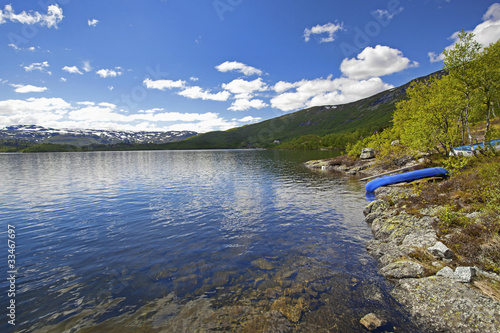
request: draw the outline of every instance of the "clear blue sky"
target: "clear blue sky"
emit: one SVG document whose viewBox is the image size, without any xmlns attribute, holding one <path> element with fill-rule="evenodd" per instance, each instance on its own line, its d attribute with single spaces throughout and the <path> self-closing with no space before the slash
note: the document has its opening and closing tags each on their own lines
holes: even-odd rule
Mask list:
<svg viewBox="0 0 500 333">
<path fill-rule="evenodd" d="M 484 45 L 500 38 L 500 2 L 481 0 L 383 0 L 312 0 L 306 1 L 258 0 L 24 0 L 20 1 L 0 1 L 0 127 L 18 124 L 63 128 L 87 128 L 141 130 L 191 130 L 202 132 L 227 129 L 275 117 L 311 106 L 342 104 L 366 97 L 441 69 L 443 49 L 453 46 L 455 33 L 462 29 L 474 32 Z"/>
</svg>

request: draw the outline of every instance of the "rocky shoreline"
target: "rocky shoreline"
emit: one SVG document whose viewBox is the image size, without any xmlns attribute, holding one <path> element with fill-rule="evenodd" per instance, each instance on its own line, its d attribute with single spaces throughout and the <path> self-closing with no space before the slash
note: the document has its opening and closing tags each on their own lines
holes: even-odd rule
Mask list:
<svg viewBox="0 0 500 333">
<path fill-rule="evenodd" d="M 374 237 L 366 246 L 368 253 L 378 260 L 380 273 L 396 285 L 390 294 L 409 312 L 416 323 L 428 332 L 500 332 L 500 294 L 498 289 L 500 278 L 497 274 L 486 272 L 476 267 L 459 267 L 455 261 L 455 254 L 443 244 L 448 240 L 439 238 L 436 229 L 439 207 L 428 207 L 409 214 L 397 204 L 403 198 L 414 195 L 412 189 L 408 187 L 394 186 L 376 189 L 375 194 L 376 200 L 371 202 L 364 210 L 365 220 L 371 227 Z M 350 175 L 376 175 L 382 171 L 373 167 L 374 162 L 370 160 L 351 165 L 344 165 L 328 160 L 306 162 L 307 167 L 340 172 Z"/>
</svg>

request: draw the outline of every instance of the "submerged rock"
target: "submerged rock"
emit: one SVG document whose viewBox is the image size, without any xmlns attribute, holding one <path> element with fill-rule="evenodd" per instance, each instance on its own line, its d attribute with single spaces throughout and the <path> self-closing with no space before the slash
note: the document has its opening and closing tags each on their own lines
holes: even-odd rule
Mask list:
<svg viewBox="0 0 500 333">
<path fill-rule="evenodd" d="M 385 320 L 379 318 L 373 313 L 369 313 L 360 320 L 360 323 L 369 330 L 372 331 L 377 329 L 385 325 Z"/>
<path fill-rule="evenodd" d="M 251 262 L 252 265 L 257 267 L 263 270 L 271 270 L 276 268 L 276 265 L 267 260 L 263 258 L 261 258 Z"/>
<path fill-rule="evenodd" d="M 289 320 L 294 323 L 298 323 L 303 313 L 304 307 L 304 301 L 301 297 L 298 300 L 287 297 L 281 297 L 273 303 L 271 307 L 271 311 L 278 311 Z"/>
</svg>

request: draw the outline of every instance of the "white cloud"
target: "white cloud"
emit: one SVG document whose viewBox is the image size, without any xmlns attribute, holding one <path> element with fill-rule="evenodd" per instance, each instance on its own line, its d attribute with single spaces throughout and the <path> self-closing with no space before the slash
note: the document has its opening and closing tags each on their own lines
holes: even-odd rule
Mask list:
<svg viewBox="0 0 500 333">
<path fill-rule="evenodd" d="M 95 103 L 90 101 L 84 101 L 80 102 L 75 103 L 78 105 L 93 106 L 95 105 Z"/>
<path fill-rule="evenodd" d="M 90 61 L 88 60 L 82 62 L 83 66 L 84 67 L 82 67 L 85 72 L 89 72 L 93 69 L 91 65 L 90 66 Z"/>
<path fill-rule="evenodd" d="M 72 106 L 61 98 L 30 98 L 25 100 L 6 100 L 0 101 L 0 116 L 8 116 L 38 113 L 48 113 L 52 112 L 60 115 L 66 113 Z M 10 125 L 19 124 L 23 124 L 21 123 L 9 123 Z"/>
<path fill-rule="evenodd" d="M 282 93 L 298 86 L 299 83 L 291 83 L 283 81 L 279 81 L 274 85 L 273 90 L 278 93 Z"/>
<path fill-rule="evenodd" d="M 258 75 L 262 75 L 263 73 L 262 71 L 258 69 L 251 66 L 246 65 L 242 63 L 234 61 L 233 62 L 227 61 L 215 67 L 218 71 L 222 72 L 226 72 L 235 71 L 243 73 L 245 76 Z"/>
<path fill-rule="evenodd" d="M 255 99 L 239 98 L 240 99 L 236 99 L 228 109 L 228 110 L 235 111 L 245 111 L 252 108 L 259 109 L 269 106 L 269 105 L 264 102 L 265 101 L 259 99 Z"/>
<path fill-rule="evenodd" d="M 264 91 L 268 89 L 266 84 L 263 81 L 261 77 L 252 81 L 249 81 L 241 79 L 236 79 L 227 84 L 223 84 L 222 87 L 227 90 L 234 94 L 251 94 L 256 91 Z"/>
<path fill-rule="evenodd" d="M 155 89 L 159 90 L 164 91 L 168 89 L 179 88 L 184 88 L 187 82 L 180 80 L 175 81 L 171 80 L 152 80 L 148 78 L 143 81 L 144 86 L 149 89 Z"/>
<path fill-rule="evenodd" d="M 377 45 L 375 48 L 367 47 L 357 56 L 357 59 L 344 59 L 341 64 L 340 68 L 343 74 L 354 79 L 364 79 L 372 77 L 377 77 L 395 73 L 411 67 L 418 67 L 418 62 L 411 62 L 409 58 L 404 57 L 401 51 L 385 46 Z"/>
<path fill-rule="evenodd" d="M 492 43 L 496 42 L 500 37 L 500 3 L 495 3 L 490 6 L 482 18 L 483 22 L 476 26 L 473 30 L 467 32 L 472 32 L 475 36 L 475 40 L 481 44 L 485 47 Z M 437 55 L 433 52 L 428 52 L 430 62 L 434 62 L 441 61 L 445 58 L 443 53 Z M 453 48 L 458 41 L 458 36 L 460 32 L 456 31 L 450 38 L 455 42 L 444 49 L 448 50 Z"/>
<path fill-rule="evenodd" d="M 259 109 L 269 106 L 263 100 L 257 99 L 252 99 L 254 92 L 267 91 L 268 87 L 263 81 L 261 77 L 252 81 L 249 81 L 241 79 L 236 79 L 227 84 L 223 84 L 222 87 L 226 90 L 234 94 L 236 99 L 228 109 L 232 111 L 243 111 L 247 110 L 251 108 Z"/>
<path fill-rule="evenodd" d="M 96 27 L 99 22 L 99 20 L 95 19 L 90 20 L 89 18 L 88 23 L 88 25 L 92 27 Z"/>
<path fill-rule="evenodd" d="M 64 17 L 62 8 L 60 8 L 57 4 L 48 6 L 47 14 L 40 14 L 39 12 L 35 12 L 31 11 L 28 13 L 24 11 L 18 14 L 15 13 L 13 8 L 11 4 L 5 5 L 4 10 L 0 10 L 0 25 L 9 21 L 16 23 L 26 24 L 31 25 L 38 23 L 43 26 L 47 26 L 49 28 L 58 28 L 57 24 L 61 22 Z"/>
<path fill-rule="evenodd" d="M 256 117 L 248 116 L 240 119 L 234 118 L 231 120 L 243 123 L 255 123 L 260 121 L 263 119 L 260 117 Z"/>
<path fill-rule="evenodd" d="M 24 93 L 43 92 L 49 89 L 45 87 L 39 87 L 31 85 L 13 84 L 10 85 L 15 88 L 17 89 L 13 90 L 17 93 Z"/>
<path fill-rule="evenodd" d="M 217 92 L 219 93 L 214 94 L 204 90 L 201 87 L 196 86 L 190 87 L 189 87 L 177 93 L 179 95 L 192 99 L 212 100 L 215 101 L 227 101 L 230 97 L 230 93 L 227 91 Z"/>
<path fill-rule="evenodd" d="M 101 78 L 115 77 L 120 76 L 123 74 L 123 70 L 121 67 L 117 67 L 114 69 L 102 69 L 96 72 Z"/>
<path fill-rule="evenodd" d="M 26 72 L 31 72 L 35 70 L 42 72 L 48 73 L 50 75 L 53 73 L 46 68 L 50 67 L 50 66 L 47 61 L 45 61 L 41 63 L 33 63 L 27 66 L 23 66 Z"/>
<path fill-rule="evenodd" d="M 62 68 L 62 70 L 72 74 L 78 74 L 83 75 L 83 73 L 79 70 L 77 66 L 71 66 L 73 67 L 66 66 Z"/>
<path fill-rule="evenodd" d="M 76 102 L 74 106 L 60 98 L 31 98 L 24 100 L 0 100 L 0 123 L 6 126 L 21 124 L 35 124 L 47 127 L 62 128 L 133 130 L 159 130 L 163 131 L 176 130 L 192 130 L 200 133 L 217 130 L 225 130 L 236 126 L 240 123 L 236 120 L 228 121 L 222 118 L 216 113 L 209 112 L 205 113 L 189 113 L 167 112 L 160 108 L 142 110 L 136 114 L 125 113 L 118 109 L 117 105 L 110 103 L 97 103 L 90 101 Z M 245 122 L 251 122 L 252 118 L 246 118 Z"/>
<path fill-rule="evenodd" d="M 60 79 L 61 82 L 65 82 L 68 80 L 66 78 L 62 77 Z"/>
<path fill-rule="evenodd" d="M 483 22 L 477 26 L 475 28 L 472 32 L 474 33 L 475 39 L 485 47 L 492 43 L 496 42 L 500 37 L 500 3 L 495 3 L 489 7 L 487 11 L 483 17 Z"/>
<path fill-rule="evenodd" d="M 271 99 L 271 106 L 284 111 L 290 111 L 302 109 L 308 107 L 324 105 L 333 105 L 344 104 L 368 97 L 385 90 L 393 88 L 393 86 L 385 83 L 379 78 L 373 78 L 366 80 L 357 80 L 350 78 L 337 78 L 333 80 L 331 76 L 326 79 L 321 78 L 313 80 L 303 80 L 293 83 L 280 82 L 280 86 L 288 88 L 284 92 Z M 289 91 L 291 89 L 295 90 Z"/>
<path fill-rule="evenodd" d="M 304 31 L 304 41 L 309 42 L 311 38 L 311 35 L 318 35 L 327 34 L 327 37 L 324 37 L 320 39 L 320 43 L 328 42 L 332 42 L 336 39 L 335 38 L 334 36 L 337 31 L 342 30 L 343 30 L 343 25 L 341 24 L 334 24 L 330 22 L 324 25 L 319 25 L 319 24 L 311 28 L 306 28 Z"/>
<path fill-rule="evenodd" d="M 190 77 L 190 80 L 195 82 L 199 80 L 199 78 L 195 77 Z"/>
<path fill-rule="evenodd" d="M 429 59 L 431 63 L 440 62 L 438 61 L 443 61 L 445 57 L 443 53 L 439 54 L 439 55 L 433 52 L 428 52 Z"/>
</svg>

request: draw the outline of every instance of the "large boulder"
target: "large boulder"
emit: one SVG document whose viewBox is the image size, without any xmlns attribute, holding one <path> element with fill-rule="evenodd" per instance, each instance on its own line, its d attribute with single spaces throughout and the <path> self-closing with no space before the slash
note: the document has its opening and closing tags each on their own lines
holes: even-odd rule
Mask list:
<svg viewBox="0 0 500 333">
<path fill-rule="evenodd" d="M 371 159 L 375 158 L 375 150 L 371 148 L 363 148 L 360 157 L 362 159 Z"/>
</svg>

